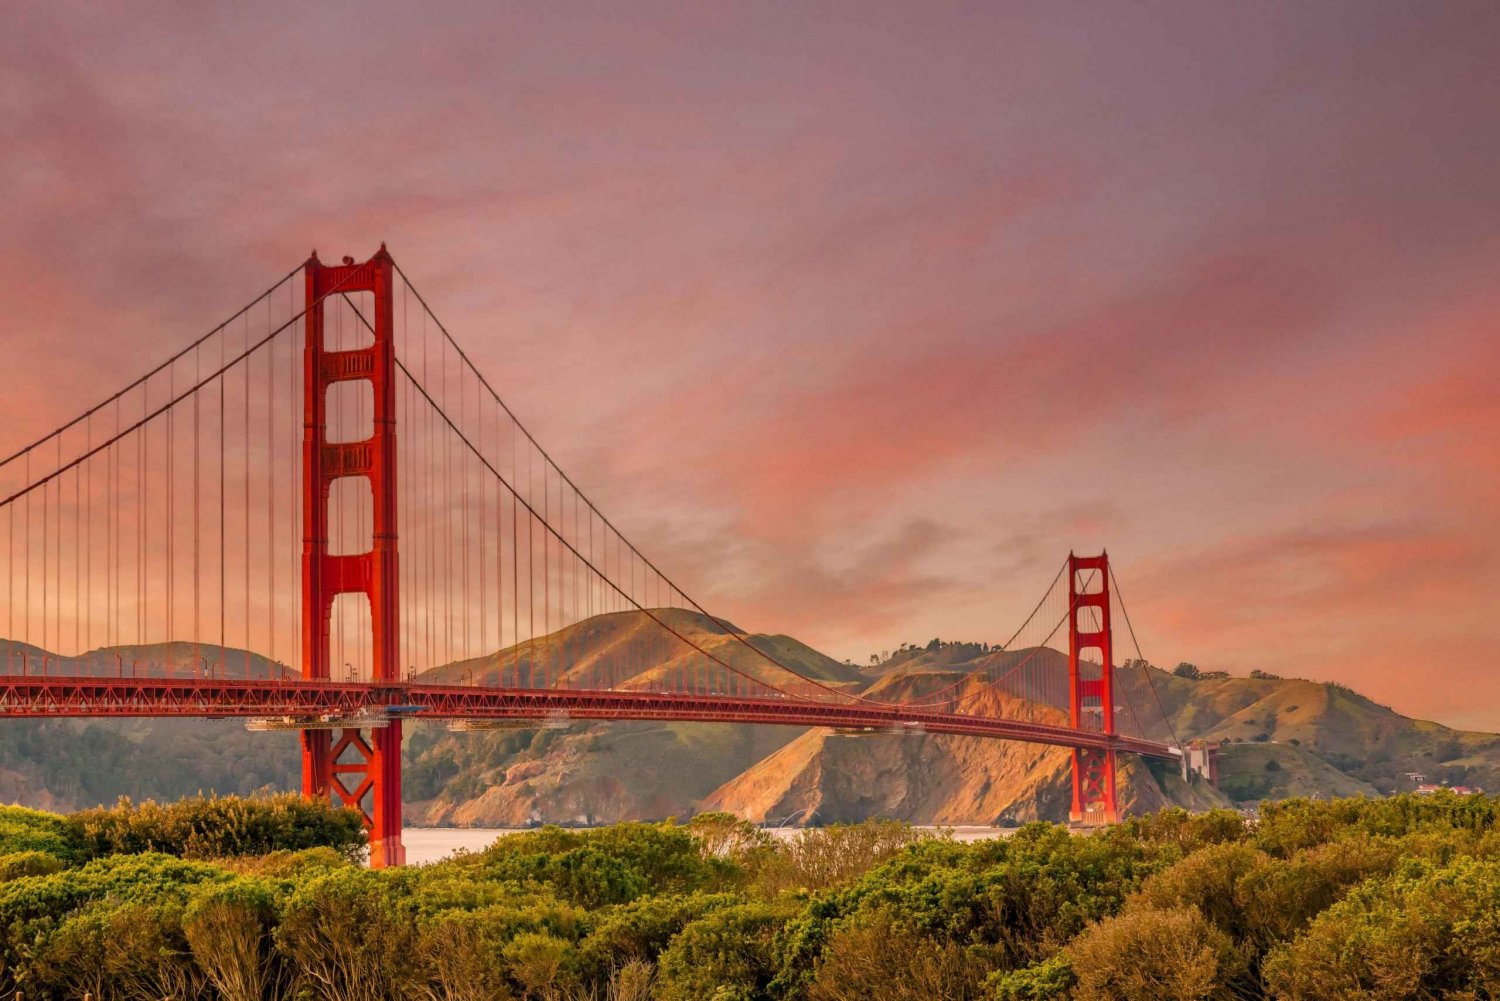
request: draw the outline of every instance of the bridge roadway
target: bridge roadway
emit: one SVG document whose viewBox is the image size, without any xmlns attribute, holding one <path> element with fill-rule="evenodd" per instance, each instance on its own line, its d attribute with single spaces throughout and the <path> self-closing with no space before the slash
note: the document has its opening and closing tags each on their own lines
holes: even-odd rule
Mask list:
<svg viewBox="0 0 1500 1001">
<path fill-rule="evenodd" d="M 974 736 L 1132 753 L 1177 761 L 1180 753 L 1172 746 L 1138 738 L 1009 719 L 981 717 L 859 702 L 824 702 L 788 697 L 728 697 L 669 692 L 498 688 L 410 683 L 387 684 L 297 680 L 269 681 L 190 678 L 134 678 L 0 675 L 0 717 L 192 717 L 285 718 L 281 725 L 369 727 L 382 717 L 422 720 L 534 720 L 541 726 L 549 720 L 645 720 L 769 724 L 879 729 Z"/>
</svg>

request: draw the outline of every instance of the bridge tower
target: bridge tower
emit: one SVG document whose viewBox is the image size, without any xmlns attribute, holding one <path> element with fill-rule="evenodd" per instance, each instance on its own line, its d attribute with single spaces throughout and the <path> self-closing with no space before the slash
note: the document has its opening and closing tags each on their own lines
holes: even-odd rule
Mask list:
<svg viewBox="0 0 1500 1001">
<path fill-rule="evenodd" d="M 368 599 L 372 626 L 373 685 L 394 685 L 400 680 L 399 650 L 395 396 L 395 348 L 393 332 L 393 261 L 383 246 L 364 264 L 347 257 L 342 265 L 323 265 L 314 252 L 305 265 L 304 437 L 303 442 L 302 676 L 310 680 L 330 680 L 330 622 L 336 596 L 361 593 Z M 358 808 L 366 819 L 372 867 L 402 864 L 401 720 L 393 719 L 365 734 L 358 727 L 342 729 L 336 741 L 330 729 L 301 730 L 303 795 L 311 799 L 335 796 L 340 804 Z M 368 482 L 373 502 L 371 549 L 355 555 L 329 554 L 329 502 L 335 479 L 360 476 Z M 374 405 L 373 434 L 363 441 L 329 442 L 327 420 L 329 390 L 338 382 L 366 382 L 371 386 Z M 357 292 L 373 294 L 373 345 L 344 351 L 327 350 L 324 338 L 326 300 Z"/>
<path fill-rule="evenodd" d="M 1113 682 L 1112 639 L 1108 552 L 1092 557 L 1069 556 L 1069 667 L 1070 725 L 1074 728 L 1112 734 L 1116 733 Z M 1069 817 L 1073 823 L 1113 823 L 1119 819 L 1116 788 L 1116 750 L 1110 749 L 1075 748 L 1072 753 L 1072 801 Z"/>
</svg>

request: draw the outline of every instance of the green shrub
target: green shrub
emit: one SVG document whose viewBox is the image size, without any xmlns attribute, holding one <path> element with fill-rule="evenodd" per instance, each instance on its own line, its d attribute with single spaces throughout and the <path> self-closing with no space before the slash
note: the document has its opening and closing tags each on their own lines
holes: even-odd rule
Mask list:
<svg viewBox="0 0 1500 1001">
<path fill-rule="evenodd" d="M 25 877 L 49 875 L 60 871 L 66 867 L 62 859 L 55 855 L 35 850 L 17 852 L 0 856 L 0 883 Z"/>
<path fill-rule="evenodd" d="M 988 967 L 969 955 L 963 943 L 945 935 L 931 936 L 909 927 L 885 909 L 867 910 L 839 927 L 829 937 L 807 989 L 809 1001 L 939 1001 L 978 997 Z"/>
<path fill-rule="evenodd" d="M 758 1001 L 768 1001 L 775 996 L 766 990 L 776 971 L 774 938 L 792 912 L 790 906 L 756 901 L 714 910 L 685 925 L 661 954 L 658 969 L 657 997 L 662 1001 L 699 1001 L 720 996 Z"/>
<path fill-rule="evenodd" d="M 365 843 L 363 824 L 357 810 L 338 808 L 290 793 L 261 798 L 221 797 L 191 797 L 166 805 L 149 802 L 137 805 L 123 799 L 114 807 L 82 811 L 67 818 L 68 831 L 87 857 L 145 852 L 158 852 L 191 858 L 217 858 L 255 855 L 328 846 L 351 859 L 361 858 Z"/>
<path fill-rule="evenodd" d="M 82 851 L 74 830 L 64 817 L 18 806 L 0 806 L 0 854 L 13 854 L 23 852 L 42 852 L 69 862 L 81 861 Z"/>
<path fill-rule="evenodd" d="M 845 825 L 779 843 L 724 815 L 678 824 L 625 824 L 585 832 L 548 828 L 503 838 L 487 850 L 426 866 L 370 871 L 350 862 L 357 851 L 340 814 L 287 798 L 265 802 L 197 800 L 56 817 L 34 811 L 0 809 L 0 830 L 14 851 L 0 855 L 0 998 L 23 986 L 28 1001 L 71 1001 L 77 997 L 246 1001 L 418 999 L 672 1001 L 1029 1001 L 1104 998 L 1485 998 L 1500 993 L 1500 812 L 1493 798 L 1440 796 L 1267 804 L 1256 823 L 1224 810 L 1195 816 L 1173 809 L 1082 836 L 1050 824 L 1030 824 L 1007 838 L 965 845 L 890 824 Z"/>
<path fill-rule="evenodd" d="M 1492 998 L 1500 988 L 1500 863 L 1462 857 L 1443 867 L 1424 862 L 1408 862 L 1391 876 L 1362 885 L 1316 917 L 1301 935 L 1274 951 L 1266 962 L 1266 982 L 1278 997 L 1296 1001 L 1351 998 Z"/>
<path fill-rule="evenodd" d="M 1059 1001 L 1068 997 L 1077 980 L 1067 954 L 1060 954 L 1038 964 L 1015 971 L 1001 971 L 991 974 L 987 984 L 992 1001 Z"/>
<path fill-rule="evenodd" d="M 742 872 L 734 862 L 705 852 L 702 841 L 690 829 L 674 824 L 624 823 L 594 830 L 570 831 L 555 827 L 503 837 L 466 861 L 492 881 L 545 884 L 565 900 L 585 908 L 625 903 L 647 894 L 678 894 L 718 888 L 740 882 Z"/>
<path fill-rule="evenodd" d="M 356 870 L 319 875 L 296 889 L 287 900 L 274 939 L 277 950 L 290 964 L 298 980 L 316 986 L 316 996 L 354 1001 L 381 1001 L 414 996 L 425 979 L 419 953 L 420 937 L 400 881 L 388 878 L 382 872 Z"/>
<path fill-rule="evenodd" d="M 1068 945 L 1067 950 L 1076 980 L 1072 995 L 1077 1001 L 1202 1001 L 1235 998 L 1231 988 L 1244 964 L 1228 935 L 1210 924 L 1197 909 L 1184 907 L 1165 910 L 1147 906 L 1133 909 L 1093 925 Z"/>
</svg>

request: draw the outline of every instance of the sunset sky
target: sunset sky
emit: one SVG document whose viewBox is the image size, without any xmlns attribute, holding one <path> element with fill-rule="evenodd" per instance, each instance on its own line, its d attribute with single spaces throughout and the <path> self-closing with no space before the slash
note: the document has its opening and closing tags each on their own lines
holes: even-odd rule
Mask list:
<svg viewBox="0 0 1500 1001">
<path fill-rule="evenodd" d="M 182 346 L 308 255 L 368 257 L 382 239 L 520 417 L 627 535 L 708 606 L 748 629 L 788 633 L 842 658 L 936 637 L 1000 641 L 1024 615 L 1068 551 L 1109 550 L 1148 659 L 1342 681 L 1406 713 L 1500 731 L 1500 58 L 1500 10 L 1493 3 L 729 4 L 689 4 L 24 4 L 8 11 L 0 40 L 1 452 L 30 440 Z"/>
</svg>

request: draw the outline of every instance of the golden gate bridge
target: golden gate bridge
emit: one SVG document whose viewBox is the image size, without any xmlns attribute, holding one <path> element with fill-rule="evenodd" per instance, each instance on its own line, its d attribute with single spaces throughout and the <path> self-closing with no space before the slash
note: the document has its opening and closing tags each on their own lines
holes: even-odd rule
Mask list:
<svg viewBox="0 0 1500 1001">
<path fill-rule="evenodd" d="M 6 638 L 0 645 L 0 717 L 244 717 L 253 728 L 300 730 L 303 794 L 358 808 L 368 825 L 371 865 L 402 864 L 401 742 L 406 721 L 446 721 L 461 727 L 563 725 L 574 720 L 659 720 L 806 725 L 874 732 L 951 734 L 1035 742 L 1071 749 L 1073 821 L 1108 822 L 1118 819 L 1117 755 L 1180 760 L 1181 750 L 1141 652 L 1121 666 L 1114 662 L 1115 622 L 1130 624 L 1107 555 L 1068 557 L 1022 626 L 963 676 L 919 672 L 896 685 L 866 684 L 821 664 L 801 662 L 709 613 L 629 541 L 520 423 L 383 246 L 368 261 L 325 265 L 314 254 L 233 315 L 124 388 L 0 461 Z M 620 621 L 601 650 L 595 626 Z"/>
</svg>

